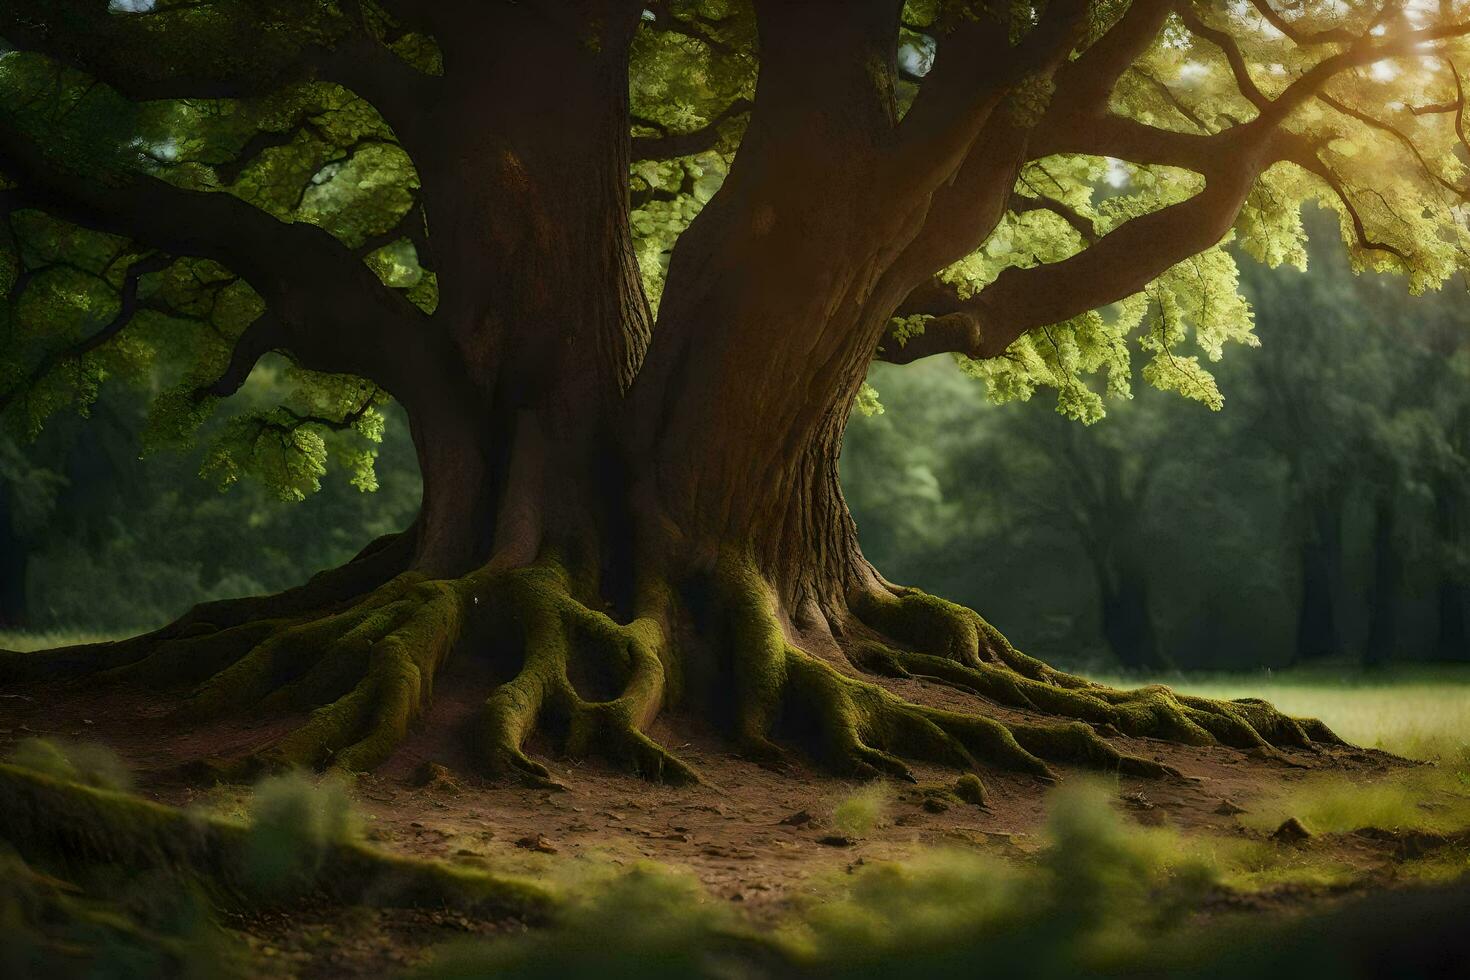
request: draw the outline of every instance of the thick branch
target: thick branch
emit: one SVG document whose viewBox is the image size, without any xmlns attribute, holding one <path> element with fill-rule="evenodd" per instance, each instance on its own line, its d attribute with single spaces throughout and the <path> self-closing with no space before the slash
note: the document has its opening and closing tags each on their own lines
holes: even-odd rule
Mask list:
<svg viewBox="0 0 1470 980">
<path fill-rule="evenodd" d="M 749 99 L 737 98 L 705 125 L 691 132 L 671 134 L 664 133 L 656 137 L 634 137 L 631 142 L 631 159 L 636 160 L 663 160 L 693 155 L 713 148 L 716 144 L 724 125 L 734 117 L 749 112 L 753 105 Z"/>
<path fill-rule="evenodd" d="M 1057 91 L 1053 102 L 1066 111 L 1091 113 L 1105 110 L 1118 80 L 1154 42 L 1178 0 L 1133 0 L 1124 14 L 1110 30 L 1079 57 L 1057 73 Z"/>
<path fill-rule="evenodd" d="M 1008 269 L 978 295 L 961 303 L 958 312 L 970 314 L 981 326 L 982 332 L 978 345 L 952 332 L 967 345 L 956 351 L 980 359 L 1000 355 L 1027 330 L 1062 321 L 1135 294 L 1170 267 L 1218 243 L 1229 230 L 1261 164 L 1257 163 L 1215 176 L 1202 192 L 1187 200 L 1129 220 L 1091 246 L 1063 261 L 1030 267 Z M 902 307 L 912 312 L 924 312 L 925 296 L 913 296 Z M 927 295 L 934 296 L 934 285 L 926 284 Z"/>
<path fill-rule="evenodd" d="M 383 285 L 372 271 L 324 229 L 305 223 L 285 224 L 230 194 L 188 190 L 142 174 L 113 174 L 105 181 L 77 174 L 57 164 L 19 131 L 0 123 L 0 166 L 20 178 L 25 203 L 84 226 L 124 236 L 170 255 L 210 258 L 232 269 L 254 287 L 281 322 L 289 326 L 292 349 L 313 368 L 370 377 L 391 390 L 409 390 L 428 383 L 434 371 L 426 361 L 428 344 L 406 345 L 413 354 L 405 358 L 393 340 L 422 314 L 403 296 Z"/>
<path fill-rule="evenodd" d="M 1082 35 L 1090 5 L 1082 0 L 1059 0 L 1048 5 L 1042 20 L 1015 49 L 1009 46 L 1007 27 L 984 19 L 962 24 L 940 42 L 938 59 L 898 130 L 896 165 L 907 181 L 926 190 L 959 170 L 1007 92 L 1030 77 L 1049 78 L 1059 69 Z"/>
<path fill-rule="evenodd" d="M 924 325 L 924 333 L 901 341 L 891 329 L 883 335 L 883 346 L 878 348 L 877 360 L 893 364 L 907 364 L 935 354 L 957 353 L 972 357 L 980 357 L 982 335 L 979 322 L 970 313 L 951 313 L 934 318 Z"/>
<path fill-rule="evenodd" d="M 247 2 L 215 3 L 211 18 L 190 17 L 187 11 L 162 10 L 148 16 L 112 14 L 106 3 L 89 0 L 8 0 L 0 6 L 0 34 L 22 49 L 35 51 L 82 71 L 134 100 L 248 98 L 268 94 L 288 85 L 314 80 L 336 81 L 372 102 L 402 137 L 421 128 L 423 99 L 433 94 L 435 80 L 418 73 L 343 16 L 331 15 L 286 29 L 273 14 L 272 4 Z M 188 23 L 172 30 L 161 28 L 157 20 L 188 16 Z"/>
</svg>

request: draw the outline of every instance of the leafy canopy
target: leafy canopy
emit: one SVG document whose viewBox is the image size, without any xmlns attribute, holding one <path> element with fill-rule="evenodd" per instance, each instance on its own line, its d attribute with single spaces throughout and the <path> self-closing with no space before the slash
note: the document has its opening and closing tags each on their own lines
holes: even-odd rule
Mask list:
<svg viewBox="0 0 1470 980">
<path fill-rule="evenodd" d="M 207 195 L 231 195 L 283 224 L 321 227 L 429 319 L 437 313 L 439 284 L 414 156 L 373 101 L 324 70 L 295 71 L 366 43 L 422 78 L 454 78 L 431 34 L 392 13 L 412 6 L 361 1 L 121 0 L 43 4 L 16 0 L 0 16 L 0 175 L 0 420 L 13 434 L 31 438 L 57 411 L 87 412 L 105 382 L 132 384 L 153 394 L 146 448 L 190 448 L 233 387 L 223 383 L 245 334 L 273 313 L 243 272 L 206 255 L 164 253 L 32 193 L 6 153 L 18 144 L 40 146 L 45 165 L 72 179 L 112 188 L 147 179 Z M 1055 390 L 1059 412 L 1088 423 L 1103 416 L 1107 398 L 1129 398 L 1135 378 L 1219 409 L 1224 398 L 1209 368 L 1230 344 L 1256 345 L 1250 308 L 1238 291 L 1237 255 L 1273 266 L 1307 264 L 1301 206 L 1313 201 L 1333 212 L 1354 267 L 1401 273 L 1414 293 L 1440 286 L 1468 263 L 1464 67 L 1470 67 L 1470 2 L 1415 0 L 1230 0 L 1176 4 L 1150 44 L 1119 76 L 1109 104 L 1112 114 L 1164 133 L 1211 137 L 1258 123 L 1328 64 L 1345 64 L 1279 120 L 1301 151 L 1259 174 L 1224 240 L 1176 264 L 1121 301 L 1025 331 L 1001 356 L 959 362 L 999 401 L 1030 398 L 1040 387 Z M 720 187 L 736 155 L 760 68 L 755 12 L 742 0 L 649 2 L 631 49 L 630 220 L 645 291 L 656 309 L 670 255 L 683 231 Z M 980 296 L 1005 270 L 1054 264 L 1098 246 L 1114 229 L 1198 196 L 1207 180 L 1192 169 L 1078 153 L 1052 153 L 1023 163 L 1005 217 L 977 250 L 938 274 L 963 297 Z M 312 493 L 335 458 L 358 487 L 370 490 L 387 393 L 373 382 L 297 367 L 288 398 L 275 408 L 243 411 L 209 427 L 201 471 L 224 487 L 246 477 L 262 479 L 285 499 Z M 911 0 L 893 41 L 899 111 L 905 113 L 964 24 L 1002 17 L 1019 45 L 1046 14 L 1045 4 Z M 1032 126 L 1059 96 L 1049 77 L 1029 76 L 1013 86 L 1003 106 L 1016 126 Z M 1104 37 L 1131 8 L 1124 0 L 1095 0 L 1074 58 Z M 889 342 L 901 345 L 924 335 L 928 316 L 897 318 Z M 231 80 L 188 92 L 194 74 Z M 857 408 L 881 412 L 875 392 L 864 390 Z"/>
</svg>

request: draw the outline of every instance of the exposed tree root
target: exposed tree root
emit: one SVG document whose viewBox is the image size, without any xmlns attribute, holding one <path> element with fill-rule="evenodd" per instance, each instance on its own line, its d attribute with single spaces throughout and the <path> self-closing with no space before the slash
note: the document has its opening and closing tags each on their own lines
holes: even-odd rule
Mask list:
<svg viewBox="0 0 1470 980">
<path fill-rule="evenodd" d="M 896 589 L 889 593 L 868 593 L 853 608 L 861 621 L 880 635 L 851 643 L 850 656 L 864 671 L 885 676 L 923 678 L 964 690 L 1003 706 L 1079 720 L 1106 734 L 1147 737 L 1193 745 L 1221 744 L 1242 749 L 1311 748 L 1316 744 L 1345 744 L 1320 720 L 1290 718 L 1259 699 L 1221 701 L 1179 694 L 1159 685 L 1130 691 L 1118 690 L 1058 671 L 1013 649 L 1003 636 L 973 611 L 914 590 Z"/>
<path fill-rule="evenodd" d="M 499 631 L 523 651 L 524 664 L 514 678 L 492 692 L 483 709 L 481 738 L 484 754 L 494 772 L 517 773 L 534 782 L 551 782 L 547 769 L 524 754 L 522 746 L 538 723 L 547 723 L 563 732 L 565 751 L 574 756 L 600 755 L 649 779 L 678 784 L 698 781 L 697 772 L 642 733 L 663 705 L 666 691 L 665 629 L 654 617 L 644 617 L 622 626 L 603 613 L 588 608 L 571 596 L 565 573 L 555 566 L 541 565 L 506 574 L 497 581 L 493 601 Z"/>
<path fill-rule="evenodd" d="M 405 572 L 353 602 L 306 615 L 254 620 L 223 628 L 200 625 L 144 647 L 125 640 L 125 654 L 103 645 L 93 682 L 124 681 L 161 688 L 191 685 L 176 714 L 181 722 L 192 723 L 231 714 L 311 712 L 304 724 L 244 760 L 214 763 L 227 776 L 290 767 L 368 770 L 388 759 L 430 705 L 434 679 L 454 649 L 518 666 L 512 678 L 488 693 L 476 737 L 490 772 L 554 787 L 548 769 L 526 756 L 522 745 L 538 728 L 560 739 L 564 752 L 573 757 L 600 756 L 652 780 L 677 783 L 697 782 L 697 773 L 642 733 L 665 699 L 665 628 L 651 617 L 623 625 L 574 599 L 564 570 L 550 563 L 504 572 L 481 571 L 457 580 L 431 580 Z M 26 673 L 38 673 L 58 653 L 15 654 L 36 661 Z M 69 665 L 75 651 L 58 654 Z"/>
<path fill-rule="evenodd" d="M 792 730 L 813 743 L 824 762 L 837 770 L 860 776 L 889 775 L 912 780 L 904 759 L 923 760 L 977 773 L 990 766 L 1027 773 L 1048 781 L 1056 777 L 1046 761 L 1074 762 L 1133 775 L 1156 777 L 1173 772 L 1165 765 L 1120 753 L 1087 725 L 1075 720 L 1044 724 L 1005 723 L 987 716 L 943 710 L 907 702 L 871 683 L 846 675 L 830 664 L 788 642 L 776 616 L 771 595 L 762 578 L 749 568 L 733 562 L 720 572 L 736 654 L 734 658 L 737 705 L 736 731 L 743 744 L 757 755 L 778 757 L 784 753 L 772 739 L 778 728 Z M 1022 683 L 1042 684 L 1013 671 L 995 670 L 994 681 L 1009 680 L 1013 691 Z M 942 657 L 932 657 L 937 663 L 954 663 Z"/>
<path fill-rule="evenodd" d="M 157 630 L 118 641 L 83 644 L 30 653 L 0 650 L 0 683 L 93 674 L 134 663 L 170 643 L 204 637 L 237 627 L 247 627 L 236 639 L 269 634 L 272 620 L 301 616 L 347 602 L 382 585 L 403 571 L 411 554 L 415 531 L 386 535 L 372 542 L 348 563 L 319 573 L 303 584 L 272 595 L 242 597 L 201 603 L 177 620 Z"/>
<path fill-rule="evenodd" d="M 195 721 L 234 712 L 309 712 L 306 722 L 244 761 L 243 766 L 369 769 L 388 759 L 428 708 L 435 678 L 451 653 L 489 657 L 505 681 L 487 692 L 474 738 L 489 771 L 541 786 L 557 786 L 546 766 L 527 755 L 525 744 L 539 730 L 571 757 L 599 756 L 653 781 L 698 782 L 699 774 L 644 733 L 682 675 L 700 671 L 695 655 L 722 663 L 697 707 L 734 707 L 729 721 L 741 749 L 764 761 L 786 760 L 785 742 L 800 743 L 838 773 L 912 778 L 904 760 L 925 761 L 976 773 L 993 766 L 1053 780 L 1052 763 L 1071 763 L 1148 778 L 1173 774 L 1167 766 L 1121 751 L 1108 738 L 1122 736 L 1264 751 L 1342 743 L 1319 721 L 1288 718 L 1261 700 L 1212 701 L 1153 687 L 1124 692 L 1069 675 L 1018 652 L 973 611 L 914 590 L 882 585 L 850 597 L 846 619 L 831 625 L 847 664 L 823 659 L 791 640 L 767 580 L 747 561 L 725 558 L 712 572 L 692 573 L 644 590 L 637 617 L 624 624 L 579 599 L 569 574 L 554 560 L 511 570 L 483 569 L 457 580 L 429 580 L 415 573 L 402 573 L 355 599 L 304 613 L 284 613 L 222 626 L 198 621 L 158 633 L 150 646 L 126 641 L 97 657 L 101 677 L 158 686 L 193 685 L 179 710 L 182 719 Z M 846 669 L 848 664 L 867 674 L 934 681 L 976 696 L 975 712 L 958 712 L 908 702 Z M 702 609 L 692 647 L 669 639 L 692 601 Z M 1055 720 L 1021 721 L 989 704 Z"/>
</svg>

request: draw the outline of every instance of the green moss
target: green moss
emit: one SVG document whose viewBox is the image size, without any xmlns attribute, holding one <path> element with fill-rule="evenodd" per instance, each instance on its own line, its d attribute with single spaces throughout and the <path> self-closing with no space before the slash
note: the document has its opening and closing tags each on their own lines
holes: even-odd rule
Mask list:
<svg viewBox="0 0 1470 980">
<path fill-rule="evenodd" d="M 333 816 L 312 825 L 313 856 L 309 872 L 264 881 L 259 873 L 260 836 L 249 826 L 181 811 L 126 794 L 67 782 L 27 769 L 0 763 L 0 823 L 6 839 L 27 861 L 43 860 L 62 870 L 107 865 L 138 872 L 166 869 L 195 876 L 220 900 L 281 900 L 307 890 L 343 904 L 445 906 L 507 913 L 534 919 L 544 918 L 555 908 L 556 896 L 538 884 L 488 873 L 388 855 L 334 835 L 340 825 Z M 286 798 L 294 802 L 261 812 L 269 826 L 276 826 L 291 813 L 299 815 L 298 798 L 288 793 L 272 793 L 277 803 Z"/>
<path fill-rule="evenodd" d="M 130 771 L 117 755 L 105 746 L 65 740 L 30 738 L 17 743 L 8 760 L 12 764 L 63 780 L 99 788 L 124 791 L 131 788 L 133 780 Z"/>
<path fill-rule="evenodd" d="M 967 773 L 960 776 L 956 781 L 953 788 L 954 795 L 962 801 L 976 806 L 985 807 L 987 803 L 987 796 L 985 788 L 980 778 L 972 773 Z"/>
</svg>

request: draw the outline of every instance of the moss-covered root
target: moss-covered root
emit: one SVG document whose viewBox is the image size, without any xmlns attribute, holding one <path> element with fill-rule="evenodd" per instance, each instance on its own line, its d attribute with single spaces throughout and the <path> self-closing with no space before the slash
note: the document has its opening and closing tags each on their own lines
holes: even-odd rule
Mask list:
<svg viewBox="0 0 1470 980">
<path fill-rule="evenodd" d="M 554 894 L 541 884 L 480 871 L 393 856 L 350 841 L 322 841 L 311 861 L 283 894 L 281 880 L 265 883 L 255 868 L 259 847 L 247 826 L 178 810 L 127 794 L 67 782 L 27 769 L 0 763 L 0 823 L 5 838 L 23 858 L 66 870 L 107 865 L 138 871 L 166 869 L 196 876 L 222 898 L 244 898 L 251 901 L 288 899 L 291 893 L 323 897 L 343 904 L 388 907 L 445 907 L 516 915 L 535 921 L 545 920 L 555 907 Z"/>
<path fill-rule="evenodd" d="M 1037 725 L 1008 724 L 984 715 L 941 710 L 907 702 L 868 682 L 842 673 L 828 663 L 788 643 L 776 617 L 774 598 L 758 574 L 747 567 L 733 562 L 720 569 L 721 593 L 735 647 L 733 660 L 738 732 L 743 742 L 759 754 L 779 752 L 773 741 L 779 721 L 812 743 L 827 765 L 862 777 L 883 774 L 912 779 L 904 759 L 929 761 L 971 772 L 990 766 L 1028 773 L 1046 781 L 1056 778 L 1047 762 L 1070 762 L 1127 774 L 1155 777 L 1178 773 L 1157 763 L 1120 753 L 1087 725 L 1077 721 Z"/>
<path fill-rule="evenodd" d="M 1317 719 L 1293 719 L 1261 700 L 1220 701 L 1183 695 L 1157 685 L 1130 691 L 1117 690 L 1054 669 L 1015 650 L 1002 635 L 971 610 L 912 589 L 867 592 L 853 598 L 852 609 L 863 623 L 895 642 L 892 646 L 876 640 L 854 642 L 849 656 L 860 668 L 883 676 L 920 677 L 973 693 L 1002 705 L 1086 722 L 1107 731 L 1197 745 L 1223 744 L 1242 749 L 1273 747 L 1309 748 L 1319 744 L 1345 744 Z"/>
<path fill-rule="evenodd" d="M 171 680 L 195 685 L 177 711 L 181 721 L 200 720 L 248 710 L 270 713 L 310 710 L 307 722 L 233 767 L 237 768 L 334 767 L 355 771 L 370 769 L 388 758 L 429 704 L 434 677 L 459 639 L 482 582 L 473 577 L 449 582 L 404 574 L 349 605 L 327 613 L 285 620 L 259 621 L 171 641 L 141 660 L 110 672 L 110 678 L 162 684 Z"/>
<path fill-rule="evenodd" d="M 187 666 L 198 661 L 217 664 L 214 671 L 238 658 L 272 632 L 311 612 L 327 610 L 379 589 L 403 569 L 412 550 L 411 533 L 388 534 L 372 542 L 348 563 L 316 574 L 307 582 L 275 594 L 215 600 L 199 604 L 173 622 L 147 633 L 122 639 L 25 652 L 0 650 L 0 685 L 28 681 L 83 677 L 107 678 L 162 651 L 171 651 L 172 659 Z M 171 685 L 177 682 L 176 678 L 156 670 L 143 669 L 134 675 L 137 679 Z"/>
<path fill-rule="evenodd" d="M 555 729 L 563 738 L 562 749 L 571 757 L 600 756 L 652 781 L 683 785 L 700 781 L 698 772 L 648 737 L 643 731 L 664 704 L 667 682 L 663 628 L 654 618 L 639 618 L 624 626 L 573 598 L 565 572 L 550 563 L 503 574 L 496 585 L 492 613 L 500 638 L 520 650 L 524 660 L 516 676 L 493 691 L 483 708 L 479 735 L 482 752 L 492 771 L 536 785 L 556 786 L 547 768 L 527 756 L 522 747 L 536 728 Z"/>
</svg>

